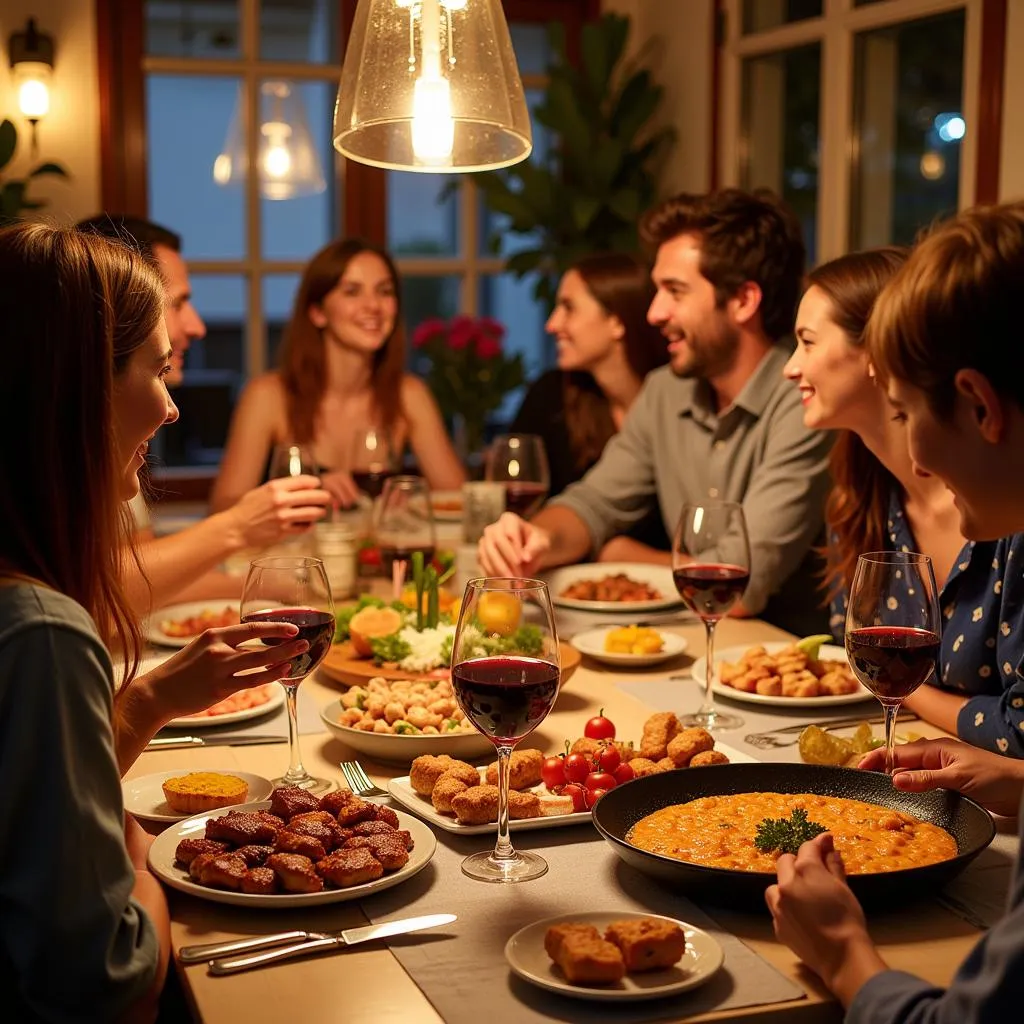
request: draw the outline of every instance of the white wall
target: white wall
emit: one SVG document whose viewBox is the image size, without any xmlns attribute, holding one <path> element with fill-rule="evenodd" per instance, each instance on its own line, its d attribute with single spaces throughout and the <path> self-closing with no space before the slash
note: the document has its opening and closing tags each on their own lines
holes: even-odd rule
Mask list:
<svg viewBox="0 0 1024 1024">
<path fill-rule="evenodd" d="M 1009 0 L 1006 40 L 1006 51 L 999 196 L 1001 200 L 1024 198 L 1024 60 L 1019 59 L 1024 50 L 1024 0 Z"/>
<path fill-rule="evenodd" d="M 39 214 L 57 223 L 66 223 L 98 212 L 100 205 L 99 135 L 99 109 L 96 62 L 95 13 L 93 0 L 4 0 L 0 6 L 0 118 L 10 118 L 18 128 L 19 144 L 14 161 L 0 173 L 0 177 L 20 177 L 38 161 L 53 161 L 62 164 L 71 176 L 69 182 L 47 176 L 32 184 L 29 196 L 49 202 Z M 49 115 L 39 123 L 39 158 L 34 162 L 29 155 L 29 127 L 17 109 L 9 63 L 8 44 L 11 32 L 23 30 L 29 15 L 35 17 L 38 29 L 54 37 L 55 59 Z"/>
</svg>

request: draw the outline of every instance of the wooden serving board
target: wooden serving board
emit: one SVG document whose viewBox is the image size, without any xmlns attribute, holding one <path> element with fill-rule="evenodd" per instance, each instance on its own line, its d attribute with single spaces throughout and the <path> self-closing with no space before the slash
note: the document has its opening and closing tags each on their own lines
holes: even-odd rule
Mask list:
<svg viewBox="0 0 1024 1024">
<path fill-rule="evenodd" d="M 389 680 L 407 679 L 426 680 L 447 676 L 447 670 L 436 670 L 430 673 L 412 673 L 399 669 L 393 665 L 377 666 L 371 659 L 358 657 L 349 641 L 333 645 L 317 670 L 322 675 L 346 685 L 357 685 L 375 677 L 382 677 Z M 581 654 L 568 644 L 560 641 L 561 671 L 561 686 L 565 685 L 582 660 Z"/>
</svg>

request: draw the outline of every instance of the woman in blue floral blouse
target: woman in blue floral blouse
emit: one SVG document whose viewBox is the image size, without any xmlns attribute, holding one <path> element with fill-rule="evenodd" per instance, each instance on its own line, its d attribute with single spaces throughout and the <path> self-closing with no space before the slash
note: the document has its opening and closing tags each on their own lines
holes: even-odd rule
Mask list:
<svg viewBox="0 0 1024 1024">
<path fill-rule="evenodd" d="M 1024 654 L 1024 534 L 993 541 L 965 542 L 952 492 L 936 477 L 920 473 L 911 461 L 901 414 L 894 414 L 883 391 L 876 386 L 862 338 L 876 297 L 906 260 L 907 250 L 888 248 L 847 255 L 814 269 L 799 309 L 796 330 L 798 345 L 784 372 L 801 388 L 807 426 L 841 431 L 832 455 L 834 487 L 826 513 L 830 531 L 826 583 L 832 604 L 832 632 L 842 637 L 848 591 L 859 553 L 872 550 L 916 550 L 932 556 L 944 620 L 940 656 L 932 686 L 923 687 L 903 704 L 919 716 L 978 746 L 1024 758 L 1024 680 L 1016 673 Z"/>
</svg>

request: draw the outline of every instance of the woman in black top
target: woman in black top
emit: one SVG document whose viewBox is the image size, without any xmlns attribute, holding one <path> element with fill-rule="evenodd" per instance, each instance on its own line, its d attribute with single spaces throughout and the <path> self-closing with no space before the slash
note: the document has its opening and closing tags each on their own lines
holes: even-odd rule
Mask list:
<svg viewBox="0 0 1024 1024">
<path fill-rule="evenodd" d="M 607 441 L 619 430 L 648 373 L 668 361 L 666 343 L 658 330 L 647 322 L 646 314 L 654 294 L 648 268 L 632 255 L 608 252 L 583 258 L 566 271 L 559 284 L 556 306 L 545 327 L 556 339 L 558 369 L 545 373 L 530 386 L 512 425 L 512 432 L 537 434 L 543 438 L 550 467 L 550 498 L 583 476 L 600 457 Z M 658 510 L 631 530 L 629 535 L 661 550 L 670 547 Z"/>
</svg>

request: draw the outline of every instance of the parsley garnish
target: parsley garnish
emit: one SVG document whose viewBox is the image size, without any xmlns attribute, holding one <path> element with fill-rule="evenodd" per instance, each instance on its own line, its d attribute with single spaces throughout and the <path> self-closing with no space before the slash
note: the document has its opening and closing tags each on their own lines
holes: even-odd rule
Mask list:
<svg viewBox="0 0 1024 1024">
<path fill-rule="evenodd" d="M 789 819 L 782 818 L 778 819 L 765 818 L 758 825 L 754 844 L 760 852 L 769 853 L 774 852 L 796 854 L 800 846 L 805 842 L 826 831 L 825 827 L 808 819 L 806 809 L 797 806 L 792 811 Z"/>
</svg>

